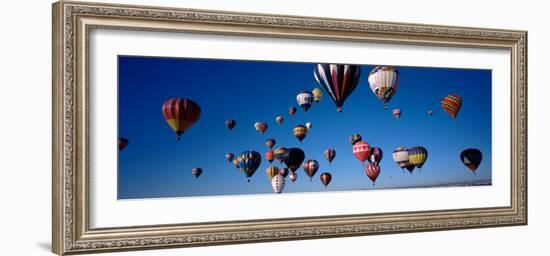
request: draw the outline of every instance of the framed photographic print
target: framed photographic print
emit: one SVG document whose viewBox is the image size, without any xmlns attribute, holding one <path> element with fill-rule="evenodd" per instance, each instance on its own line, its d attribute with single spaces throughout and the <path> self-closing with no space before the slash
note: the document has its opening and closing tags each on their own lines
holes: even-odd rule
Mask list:
<svg viewBox="0 0 550 256">
<path fill-rule="evenodd" d="M 241 13 L 61 1 L 53 4 L 53 252 L 61 254 L 208 245 L 488 227 L 527 224 L 527 32 L 519 31 Z"/>
</svg>

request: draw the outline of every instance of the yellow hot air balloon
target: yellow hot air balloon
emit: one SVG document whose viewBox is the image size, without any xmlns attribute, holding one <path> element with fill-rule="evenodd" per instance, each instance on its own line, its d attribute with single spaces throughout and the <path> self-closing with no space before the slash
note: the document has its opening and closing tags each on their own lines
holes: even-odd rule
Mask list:
<svg viewBox="0 0 550 256">
<path fill-rule="evenodd" d="M 317 87 L 312 90 L 312 93 L 314 97 L 314 101 L 316 102 L 320 102 L 321 99 L 323 95 L 322 90 Z"/>
<path fill-rule="evenodd" d="M 301 142 L 306 136 L 308 132 L 308 128 L 306 126 L 302 125 L 298 125 L 293 129 L 293 133 L 296 138 Z"/>
</svg>

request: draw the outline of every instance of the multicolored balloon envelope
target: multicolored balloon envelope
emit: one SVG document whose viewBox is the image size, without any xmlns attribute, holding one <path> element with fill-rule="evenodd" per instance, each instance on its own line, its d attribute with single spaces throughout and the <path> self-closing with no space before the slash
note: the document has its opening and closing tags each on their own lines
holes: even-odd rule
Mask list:
<svg viewBox="0 0 550 256">
<path fill-rule="evenodd" d="M 331 148 L 327 148 L 324 152 L 323 154 L 325 158 L 326 159 L 331 163 L 334 159 L 336 155 L 336 151 L 335 150 Z"/>
<path fill-rule="evenodd" d="M 349 139 L 349 142 L 353 145 L 358 142 L 363 140 L 361 135 L 356 133 L 356 134 L 351 135 Z"/>
<path fill-rule="evenodd" d="M 288 111 L 290 115 L 294 115 L 296 113 L 297 109 L 294 107 L 289 107 L 289 110 Z"/>
<path fill-rule="evenodd" d="M 296 181 L 298 176 L 296 175 L 299 175 L 295 172 L 290 172 L 290 173 L 289 177 L 292 182 L 295 182 Z"/>
<path fill-rule="evenodd" d="M 363 141 L 359 141 L 354 144 L 352 148 L 353 152 L 353 153 L 358 160 L 362 163 L 366 161 L 370 156 L 371 152 L 370 153 L 371 148 L 369 144 L 367 142 Z"/>
<path fill-rule="evenodd" d="M 383 151 L 378 147 L 372 147 L 370 151 L 369 162 L 374 163 L 375 163 L 379 164 L 382 159 L 383 155 Z"/>
<path fill-rule="evenodd" d="M 283 117 L 279 115 L 280 116 L 277 116 L 275 120 L 276 120 L 276 123 L 280 125 L 284 122 L 284 118 Z"/>
<path fill-rule="evenodd" d="M 192 171 L 192 175 L 196 178 L 197 178 L 201 175 L 203 171 L 202 168 L 196 167 L 197 168 L 193 168 Z"/>
<path fill-rule="evenodd" d="M 242 172 L 246 175 L 248 183 L 249 182 L 251 182 L 249 178 L 253 175 L 260 165 L 261 163 L 261 156 L 259 152 L 248 150 L 250 151 L 243 151 L 241 155 L 237 158 L 239 163 L 239 166 Z"/>
<path fill-rule="evenodd" d="M 428 155 L 426 148 L 419 146 L 411 148 L 410 148 L 408 152 L 409 163 L 413 165 L 418 168 L 422 168 L 427 159 Z"/>
<path fill-rule="evenodd" d="M 403 147 L 397 147 L 393 152 L 392 157 L 394 161 L 399 167 L 403 169 L 404 168 L 409 164 L 408 149 Z"/>
<path fill-rule="evenodd" d="M 461 108 L 462 104 L 462 98 L 459 96 L 455 94 L 449 94 L 443 98 L 441 102 L 441 106 L 445 112 L 447 112 L 452 119 L 454 122 L 455 120 L 457 115 Z"/>
<path fill-rule="evenodd" d="M 312 90 L 312 94 L 314 95 L 314 101 L 316 102 L 320 102 L 321 99 L 323 95 L 322 90 L 317 87 Z"/>
<path fill-rule="evenodd" d="M 274 152 L 274 156 L 278 161 L 282 163 L 287 158 L 288 154 L 288 149 L 284 147 L 278 147 Z"/>
<path fill-rule="evenodd" d="M 379 164 L 375 163 L 369 163 L 365 169 L 366 174 L 373 183 L 374 186 L 375 182 L 381 171 Z"/>
<path fill-rule="evenodd" d="M 297 102 L 299 105 L 299 106 L 303 108 L 306 113 L 311 106 L 314 101 L 314 94 L 308 91 L 301 91 L 296 97 Z"/>
<path fill-rule="evenodd" d="M 234 154 L 232 153 L 227 153 L 225 156 L 228 161 L 231 162 L 232 162 L 234 158 Z"/>
<path fill-rule="evenodd" d="M 308 132 L 308 128 L 306 126 L 302 125 L 298 125 L 293 129 L 293 133 L 296 138 L 301 142 L 306 137 Z"/>
<path fill-rule="evenodd" d="M 267 139 L 266 139 L 265 143 L 268 148 L 268 149 L 272 149 L 275 144 L 276 144 L 276 140 L 271 138 Z"/>
<path fill-rule="evenodd" d="M 319 168 L 320 165 L 319 165 L 318 161 L 314 160 L 315 159 L 311 159 L 304 162 L 304 164 L 302 166 L 306 174 L 310 179 L 311 182 L 312 180 L 312 179 L 315 174 Z"/>
<path fill-rule="evenodd" d="M 226 120 L 225 122 L 225 126 L 230 130 L 232 130 L 236 125 L 236 121 L 231 119 L 230 120 Z"/>
<path fill-rule="evenodd" d="M 263 122 L 256 122 L 254 125 L 255 128 L 257 132 L 261 133 L 259 134 L 264 134 L 268 127 L 267 123 Z"/>
<path fill-rule="evenodd" d="M 386 66 L 377 66 L 369 73 L 368 79 L 370 86 L 371 90 L 378 99 L 384 103 L 384 108 L 387 109 L 387 104 L 391 99 L 396 92 L 399 85 L 399 72 L 394 67 Z"/>
<path fill-rule="evenodd" d="M 162 106 L 162 113 L 164 118 L 168 124 L 177 135 L 177 140 L 180 140 L 181 135 L 188 129 L 192 126 L 199 120 L 201 113 L 201 109 L 199 105 L 193 101 L 185 98 L 173 98 L 164 102 Z"/>
<path fill-rule="evenodd" d="M 474 148 L 470 148 L 461 152 L 460 157 L 460 158 L 464 165 L 470 169 L 474 174 L 476 170 L 480 164 L 482 160 L 482 154 L 480 150 Z"/>
<path fill-rule="evenodd" d="M 392 112 L 392 113 L 394 117 L 394 118 L 399 119 L 400 119 L 401 114 L 401 112 L 402 114 L 401 109 L 394 109 Z"/>
<path fill-rule="evenodd" d="M 269 180 L 271 181 L 275 176 L 279 175 L 279 168 L 275 166 L 271 165 L 266 170 L 266 174 Z"/>
<path fill-rule="evenodd" d="M 320 85 L 333 100 L 337 108 L 338 113 L 342 111 L 342 107 L 346 99 L 350 96 L 357 86 L 360 78 L 361 72 L 360 66 L 356 65 L 328 64 L 316 64 L 314 71 L 314 77 Z"/>
</svg>

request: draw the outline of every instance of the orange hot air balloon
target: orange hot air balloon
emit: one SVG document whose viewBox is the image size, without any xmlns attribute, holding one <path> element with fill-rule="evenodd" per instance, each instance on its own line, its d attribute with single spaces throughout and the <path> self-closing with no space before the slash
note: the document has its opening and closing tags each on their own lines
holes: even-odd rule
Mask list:
<svg viewBox="0 0 550 256">
<path fill-rule="evenodd" d="M 193 101 L 185 98 L 173 98 L 164 102 L 162 107 L 162 111 L 164 118 L 168 124 L 177 135 L 177 140 L 180 140 L 180 136 L 188 129 L 192 126 L 199 120 L 201 113 L 201 109 L 199 105 Z"/>
<path fill-rule="evenodd" d="M 268 150 L 265 154 L 266 159 L 267 159 L 271 164 L 275 158 L 275 154 L 273 150 Z"/>
<path fill-rule="evenodd" d="M 453 121 L 455 121 L 457 115 L 460 110 L 462 105 L 462 101 L 461 97 L 455 94 L 449 94 L 443 98 L 441 102 L 441 106 L 445 112 L 446 111 L 449 114 Z"/>
<path fill-rule="evenodd" d="M 327 187 L 330 183 L 332 179 L 332 177 L 330 173 L 326 172 L 325 172 L 320 175 L 320 180 L 323 185 L 324 185 L 325 189 L 327 189 Z"/>
</svg>

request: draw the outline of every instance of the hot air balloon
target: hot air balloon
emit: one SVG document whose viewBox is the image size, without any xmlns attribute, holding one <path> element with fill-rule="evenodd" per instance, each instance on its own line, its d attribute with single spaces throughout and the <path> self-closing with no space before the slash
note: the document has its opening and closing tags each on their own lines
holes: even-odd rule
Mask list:
<svg viewBox="0 0 550 256">
<path fill-rule="evenodd" d="M 432 116 L 433 115 L 433 111 L 431 110 L 430 110 L 427 112 L 429 116 Z"/>
<path fill-rule="evenodd" d="M 380 168 L 379 164 L 375 163 L 369 163 L 365 169 L 366 175 L 370 178 L 374 185 L 376 180 L 380 173 Z"/>
<path fill-rule="evenodd" d="M 261 164 L 261 156 L 258 152 L 249 150 L 250 151 L 243 151 L 241 155 L 237 158 L 242 172 L 246 175 L 248 182 L 250 182 L 250 178 Z"/>
<path fill-rule="evenodd" d="M 408 165 L 409 165 L 408 153 L 408 149 L 403 147 L 399 147 L 394 150 L 392 155 L 393 159 L 398 165 L 400 167 L 403 169 L 404 168 Z"/>
<path fill-rule="evenodd" d="M 356 142 L 362 141 L 362 138 L 360 134 L 354 134 L 350 136 L 349 141 L 353 146 Z"/>
<path fill-rule="evenodd" d="M 275 176 L 279 175 L 279 168 L 275 166 L 272 165 L 270 166 L 266 169 L 266 174 L 269 180 L 272 180 Z"/>
<path fill-rule="evenodd" d="M 126 148 L 129 143 L 129 140 L 126 138 L 119 138 L 118 141 L 118 146 L 119 150 L 124 150 L 122 149 Z"/>
<path fill-rule="evenodd" d="M 236 168 L 240 169 L 240 164 L 238 158 L 234 158 L 236 159 L 233 159 L 233 164 Z"/>
<path fill-rule="evenodd" d="M 199 120 L 201 113 L 201 109 L 199 105 L 193 101 L 185 98 L 173 98 L 164 102 L 162 106 L 162 113 L 164 118 L 168 124 L 177 135 L 177 140 L 180 140 L 180 136 L 188 129 Z"/>
<path fill-rule="evenodd" d="M 192 171 L 192 175 L 196 178 L 197 178 L 201 175 L 203 171 L 202 168 L 200 168 L 196 167 L 198 168 L 193 168 Z"/>
<path fill-rule="evenodd" d="M 308 130 L 310 130 L 312 126 L 312 123 L 310 122 L 306 122 L 305 125 Z"/>
<path fill-rule="evenodd" d="M 475 172 L 482 160 L 482 154 L 480 150 L 474 148 L 470 148 L 461 152 L 460 157 L 460 158 L 464 165 L 470 169 L 474 174 L 475 176 Z"/>
<path fill-rule="evenodd" d="M 274 192 L 276 193 L 280 193 L 283 191 L 285 184 L 285 179 L 284 177 L 280 175 L 275 175 L 271 180 L 272 187 Z"/>
<path fill-rule="evenodd" d="M 279 160 L 280 163 L 284 162 L 284 161 L 288 155 L 288 149 L 283 147 L 278 147 L 274 152 L 275 159 Z"/>
<path fill-rule="evenodd" d="M 370 155 L 368 160 L 373 163 L 375 163 L 379 164 L 382 159 L 383 155 L 383 151 L 378 147 L 372 147 L 370 151 Z"/>
<path fill-rule="evenodd" d="M 308 130 L 306 126 L 302 125 L 298 125 L 293 129 L 293 133 L 296 138 L 301 142 L 306 136 L 308 132 Z"/>
<path fill-rule="evenodd" d="M 284 161 L 285 165 L 293 172 L 295 172 L 300 166 L 304 160 L 305 158 L 305 153 L 299 148 L 290 148 L 289 147 L 287 156 Z"/>
<path fill-rule="evenodd" d="M 371 148 L 370 146 L 367 142 L 361 141 L 355 143 L 352 148 L 353 152 L 353 153 L 360 162 L 363 163 L 370 157 L 371 151 L 370 153 Z"/>
<path fill-rule="evenodd" d="M 323 94 L 321 89 L 320 89 L 317 87 L 312 90 L 312 93 L 314 97 L 314 101 L 316 102 L 320 102 L 321 99 Z"/>
<path fill-rule="evenodd" d="M 336 156 L 336 152 L 335 150 L 331 148 L 327 148 L 324 152 L 323 154 L 325 158 L 326 159 L 331 163 L 335 157 Z"/>
<path fill-rule="evenodd" d="M 271 138 L 267 139 L 265 142 L 266 146 L 270 149 L 272 149 L 275 144 L 276 144 L 276 140 Z"/>
<path fill-rule="evenodd" d="M 377 66 L 369 73 L 368 79 L 370 86 L 371 90 L 378 99 L 384 103 L 384 108 L 387 109 L 387 104 L 395 93 L 399 85 L 399 73 L 394 67 L 386 66 Z"/>
<path fill-rule="evenodd" d="M 361 71 L 360 66 L 356 65 L 326 64 L 316 64 L 314 71 L 314 77 L 320 85 L 333 100 L 337 108 L 337 112 L 342 112 L 342 107 L 346 99 L 350 96 L 357 86 L 359 81 Z"/>
<path fill-rule="evenodd" d="M 289 174 L 290 172 L 288 168 L 279 168 L 279 174 L 286 178 Z"/>
<path fill-rule="evenodd" d="M 266 160 L 268 160 L 271 164 L 275 158 L 275 155 L 273 150 L 268 150 L 267 152 L 266 150 L 265 156 Z"/>
<path fill-rule="evenodd" d="M 399 109 L 394 109 L 392 112 L 393 116 L 397 119 L 399 119 L 401 115 L 401 110 Z"/>
<path fill-rule="evenodd" d="M 290 115 L 294 115 L 296 112 L 297 111 L 295 107 L 289 107 L 289 111 L 288 111 Z"/>
<path fill-rule="evenodd" d="M 289 177 L 292 182 L 295 182 L 297 179 L 297 173 L 293 172 L 290 172 L 290 173 Z"/>
<path fill-rule="evenodd" d="M 408 154 L 409 159 L 409 163 L 420 169 L 424 164 L 427 160 L 428 154 L 427 150 L 424 147 L 418 146 L 409 149 Z"/>
<path fill-rule="evenodd" d="M 297 102 L 299 105 L 299 106 L 303 108 L 306 113 L 311 106 L 314 100 L 314 96 L 311 92 L 305 91 L 301 91 L 296 97 Z"/>
<path fill-rule="evenodd" d="M 319 168 L 319 164 L 318 161 L 311 159 L 304 162 L 303 167 L 303 168 L 306 173 L 306 174 L 310 179 L 311 182 L 312 180 L 312 178 L 315 174 Z"/>
<path fill-rule="evenodd" d="M 261 122 L 256 122 L 254 125 L 254 126 L 256 130 L 257 131 L 261 134 L 264 134 L 268 127 L 267 123 Z"/>
<path fill-rule="evenodd" d="M 226 120 L 225 122 L 225 126 L 230 130 L 231 130 L 235 127 L 236 123 L 236 121 L 231 119 L 230 120 Z"/>
<path fill-rule="evenodd" d="M 324 186 L 326 190 L 327 187 L 330 183 L 332 179 L 332 178 L 331 174 L 327 172 L 323 172 L 320 176 L 320 180 L 323 185 L 324 185 Z"/>
<path fill-rule="evenodd" d="M 234 160 L 234 154 L 232 153 L 227 153 L 225 156 L 228 161 L 231 162 Z"/>
<path fill-rule="evenodd" d="M 445 112 L 446 111 L 449 114 L 453 121 L 455 121 L 457 115 L 462 105 L 462 100 L 460 96 L 453 94 L 449 94 L 443 98 L 441 102 L 441 106 Z"/>
<path fill-rule="evenodd" d="M 281 125 L 283 123 L 284 119 L 283 117 L 279 115 L 280 116 L 277 116 L 275 120 L 276 120 L 277 124 Z"/>
</svg>

